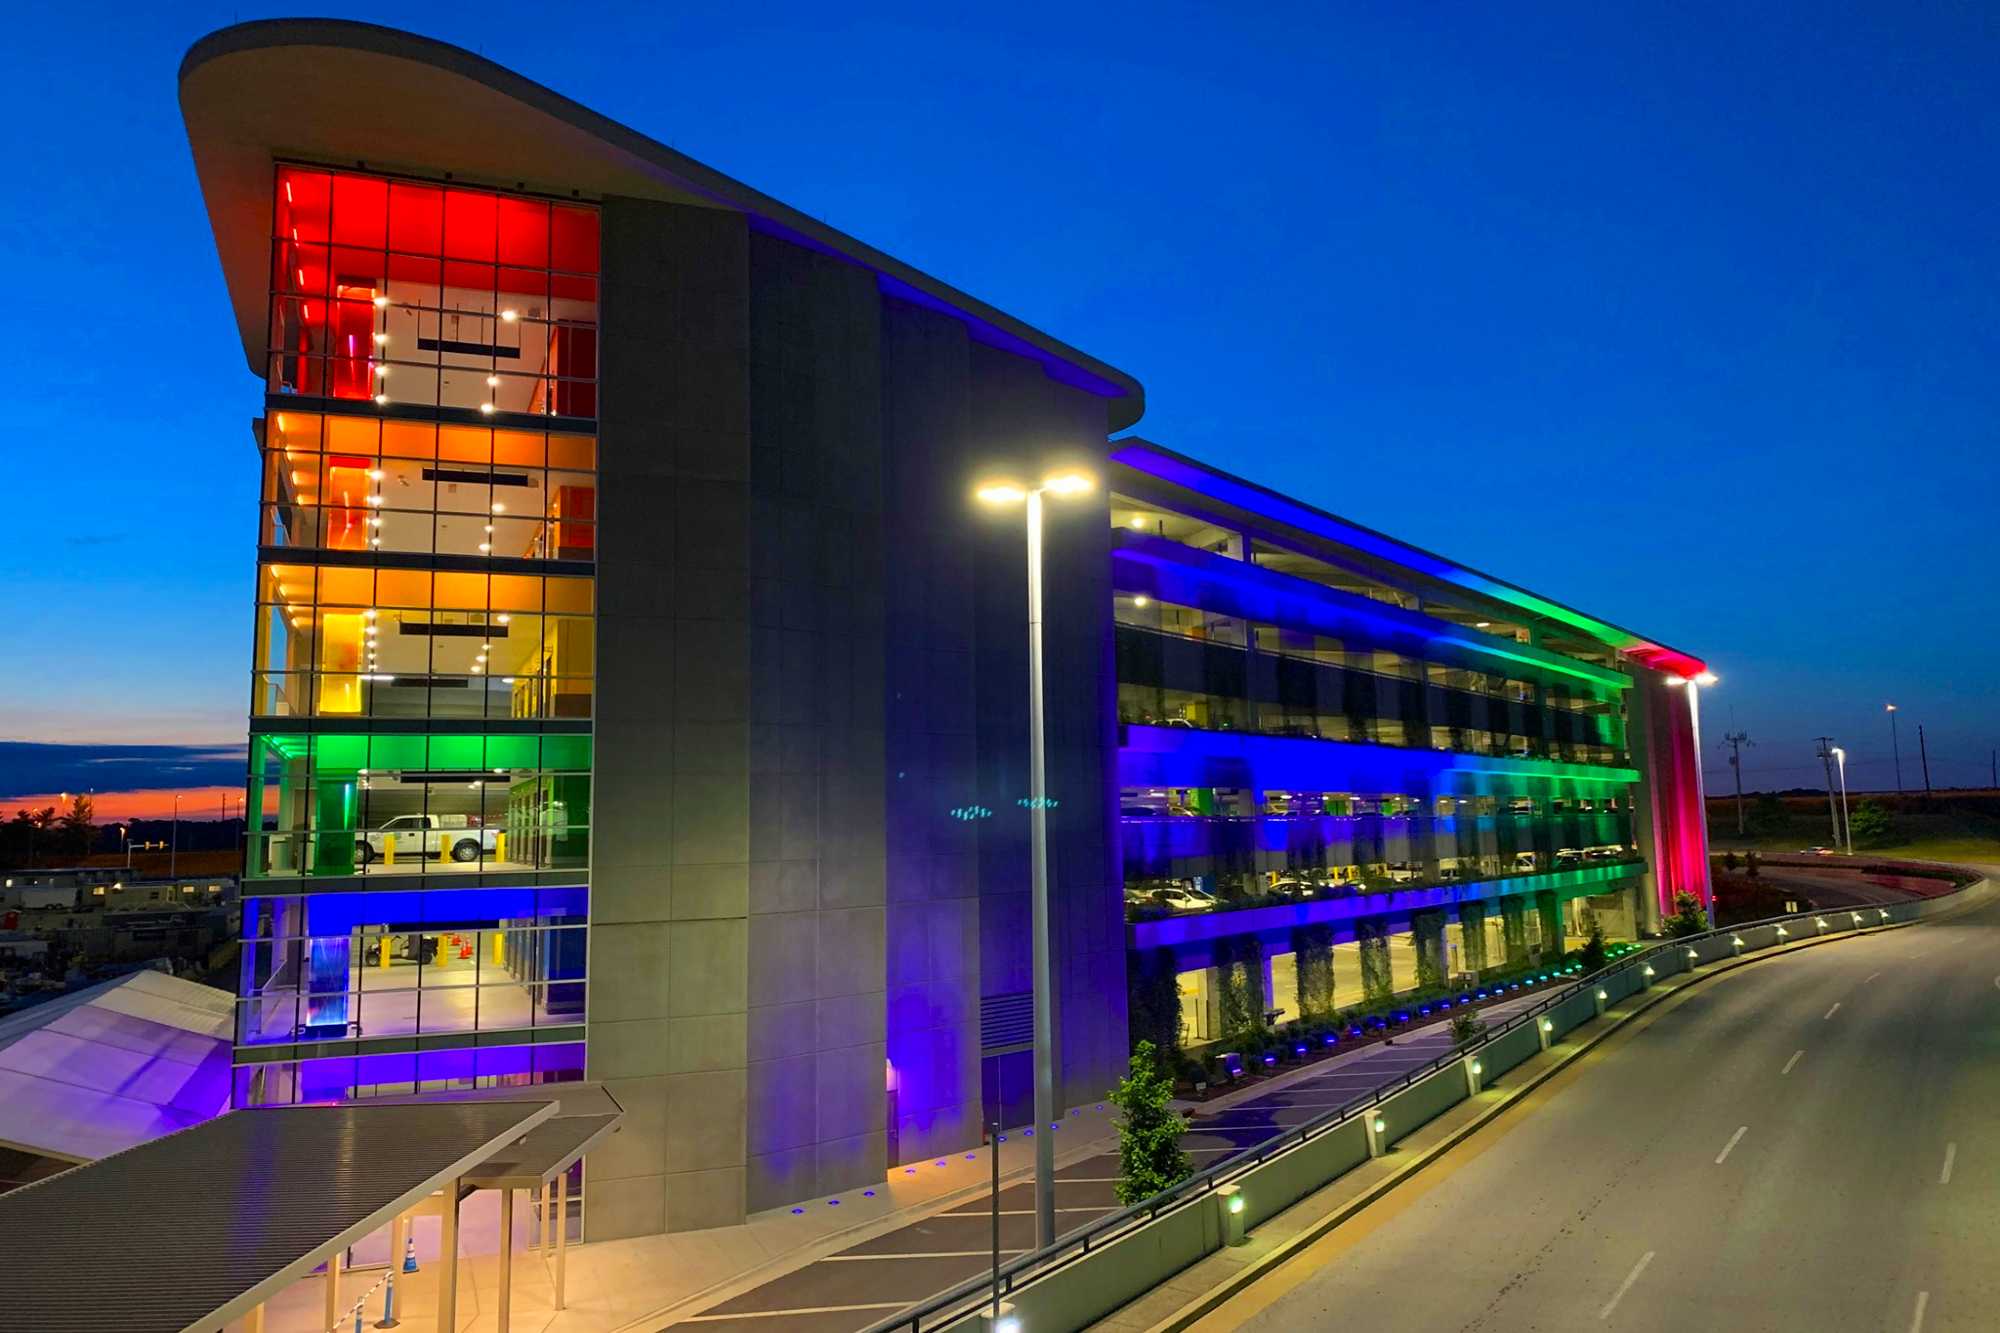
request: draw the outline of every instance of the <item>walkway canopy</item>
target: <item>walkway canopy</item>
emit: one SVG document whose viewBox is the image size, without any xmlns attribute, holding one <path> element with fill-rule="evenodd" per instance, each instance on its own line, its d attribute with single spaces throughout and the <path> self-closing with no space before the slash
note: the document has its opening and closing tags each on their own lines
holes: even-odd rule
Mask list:
<svg viewBox="0 0 2000 1333">
<path fill-rule="evenodd" d="M 74 1163 L 97 1159 L 207 1120 L 227 1110 L 234 998 L 229 992 L 144 969 L 0 1018 L 0 1146 L 39 1158 Z"/>
<path fill-rule="evenodd" d="M 572 1125 L 559 1144 L 531 1148 L 537 1128 L 556 1120 L 560 1088 L 550 1087 L 539 1100 L 304 1106 L 234 1112 L 0 1196 L 0 1234 L 9 1240 L 0 1275 L 0 1318 L 9 1327 L 57 1333 L 213 1333 L 438 1191 L 470 1177 L 482 1164 L 531 1151 L 535 1167 L 595 1140 L 608 1126 Z"/>
</svg>

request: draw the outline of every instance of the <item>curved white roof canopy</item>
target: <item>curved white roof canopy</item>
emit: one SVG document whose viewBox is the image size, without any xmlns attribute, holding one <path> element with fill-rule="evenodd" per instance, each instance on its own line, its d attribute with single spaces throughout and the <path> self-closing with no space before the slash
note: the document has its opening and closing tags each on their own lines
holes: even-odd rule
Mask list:
<svg viewBox="0 0 2000 1333">
<path fill-rule="evenodd" d="M 223 28 L 194 44 L 180 66 L 180 103 L 247 356 L 254 374 L 264 374 L 268 253 L 274 157 L 380 170 L 560 196 L 625 196 L 742 211 L 757 228 L 874 270 L 886 293 L 932 307 L 964 321 L 975 340 L 1039 361 L 1051 377 L 1106 399 L 1108 432 L 1131 427 L 1144 412 L 1143 388 L 1137 380 L 799 211 L 486 59 L 448 44 L 379 26 L 338 20 L 271 20 Z"/>
</svg>

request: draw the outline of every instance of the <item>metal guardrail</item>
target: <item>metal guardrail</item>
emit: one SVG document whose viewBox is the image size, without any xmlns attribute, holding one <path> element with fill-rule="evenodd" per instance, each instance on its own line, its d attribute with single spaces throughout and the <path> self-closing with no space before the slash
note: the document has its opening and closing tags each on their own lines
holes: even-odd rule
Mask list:
<svg viewBox="0 0 2000 1333">
<path fill-rule="evenodd" d="M 1555 1007 L 1601 985 L 1605 979 L 1648 965 L 1651 960 L 1765 927 L 1782 927 L 1824 917 L 1875 914 L 1877 927 L 1896 920 L 1885 907 L 1783 915 L 1663 941 L 1632 953 L 1588 976 L 1549 991 L 1532 1005 L 1487 1031 L 1477 1044 L 1453 1050 L 1379 1085 L 1320 1116 L 1224 1159 L 1148 1200 L 1092 1222 L 1043 1249 L 1027 1253 L 1002 1266 L 998 1272 L 1000 1298 L 1168 1215 L 1192 1204 L 1276 1156 L 1312 1142 L 1387 1099 L 1477 1053 L 1480 1049 L 1538 1020 Z M 993 1300 L 994 1276 L 983 1272 L 897 1315 L 869 1326 L 863 1333 L 921 1333 L 942 1328 L 973 1313 Z M 1850 933 L 1860 933 L 1865 926 L 1854 924 Z M 1902 903 L 1895 906 L 1907 909 L 1921 904 Z"/>
</svg>

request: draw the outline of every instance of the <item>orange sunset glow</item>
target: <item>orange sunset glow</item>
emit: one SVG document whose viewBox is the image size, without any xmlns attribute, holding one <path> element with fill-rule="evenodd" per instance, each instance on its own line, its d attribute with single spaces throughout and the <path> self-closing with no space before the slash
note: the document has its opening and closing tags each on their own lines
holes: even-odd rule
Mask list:
<svg viewBox="0 0 2000 1333">
<path fill-rule="evenodd" d="M 178 795 L 180 817 L 191 820 L 217 820 L 224 817 L 225 803 L 229 817 L 240 817 L 243 797 L 242 787 L 205 786 L 176 789 L 155 789 L 124 791 L 100 791 L 91 793 L 94 805 L 94 820 L 99 826 L 138 819 L 172 819 Z M 68 808 L 71 794 L 45 793 L 0 800 L 0 818 L 12 818 L 16 811 L 55 807 L 59 814 Z"/>
</svg>

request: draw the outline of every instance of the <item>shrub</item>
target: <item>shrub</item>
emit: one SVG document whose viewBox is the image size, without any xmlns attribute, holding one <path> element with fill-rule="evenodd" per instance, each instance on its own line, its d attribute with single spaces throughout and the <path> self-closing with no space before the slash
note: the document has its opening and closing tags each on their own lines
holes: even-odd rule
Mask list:
<svg viewBox="0 0 2000 1333">
<path fill-rule="evenodd" d="M 1584 975 L 1591 975 L 1603 969 L 1608 962 L 1605 942 L 1601 928 L 1593 922 L 1591 931 L 1578 954 L 1578 959 Z"/>
<path fill-rule="evenodd" d="M 1849 833 L 1855 845 L 1863 847 L 1879 847 L 1892 844 L 1898 839 L 1895 821 L 1889 810 L 1874 800 L 1864 800 L 1855 806 L 1849 817 Z"/>
<path fill-rule="evenodd" d="M 1684 890 L 1676 893 L 1674 899 L 1675 912 L 1664 922 L 1666 935 L 1673 938 L 1681 938 L 1703 933 L 1710 929 L 1706 914 L 1695 894 Z"/>
<path fill-rule="evenodd" d="M 1454 1016 L 1451 1023 L 1451 1031 L 1454 1044 L 1460 1049 L 1465 1049 L 1477 1043 L 1486 1036 L 1486 1025 L 1474 1012 L 1462 1011 Z"/>
</svg>

